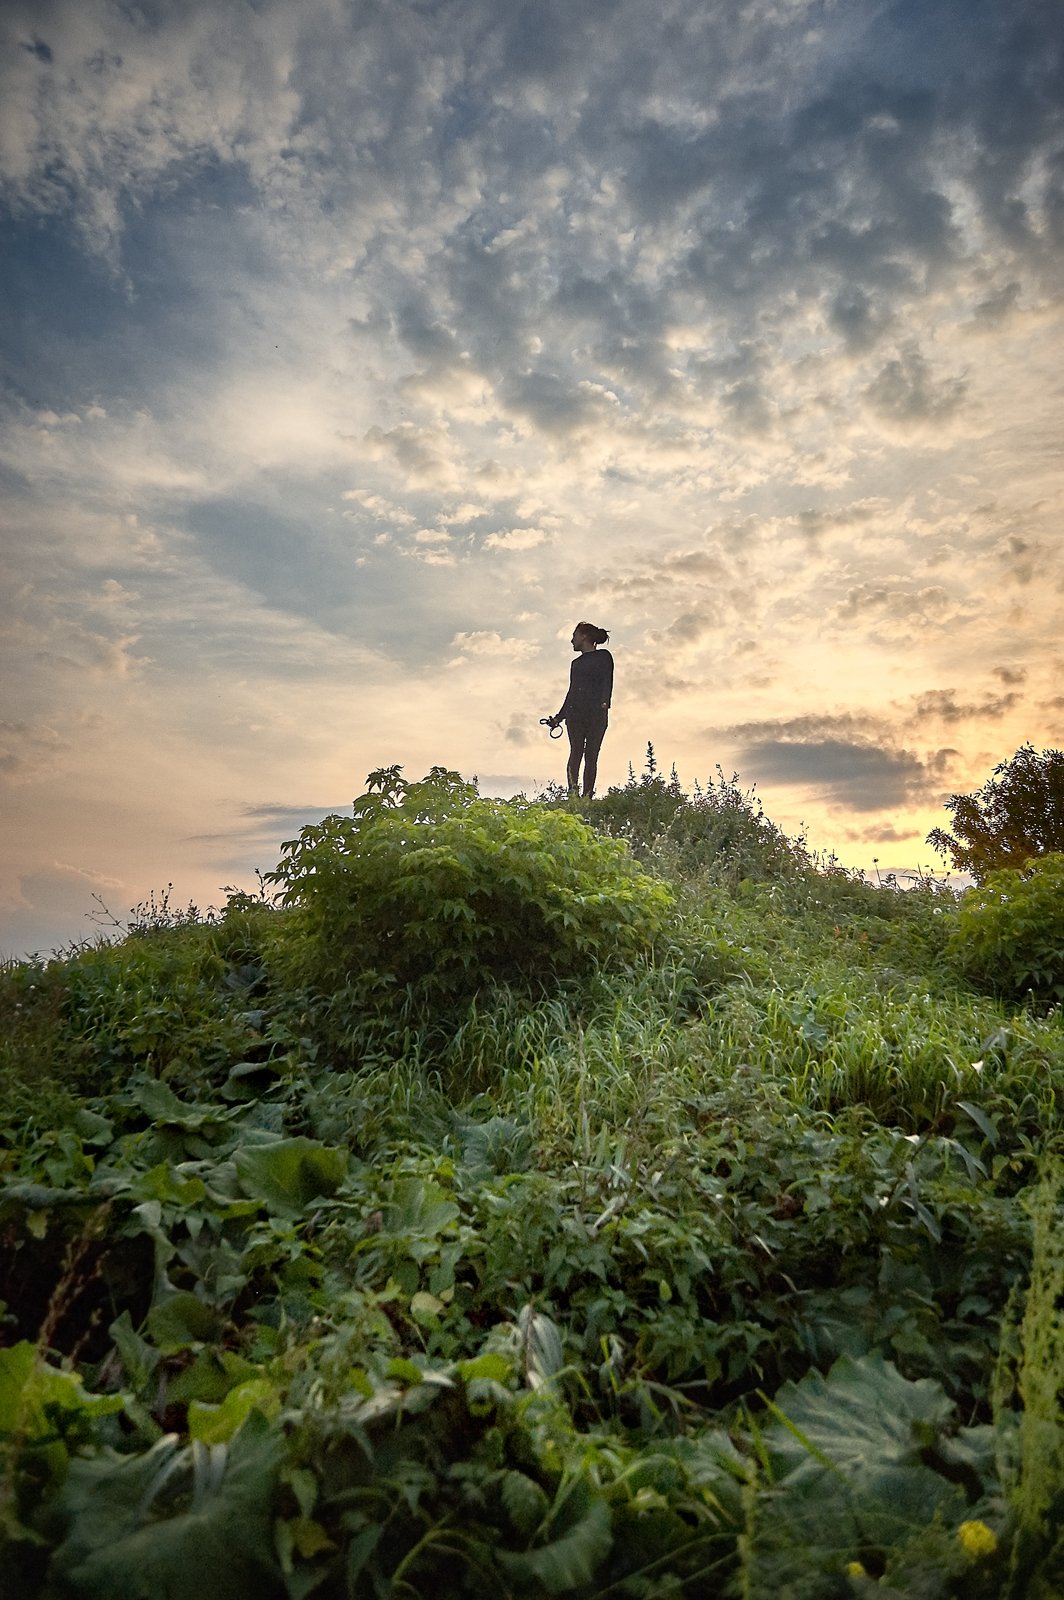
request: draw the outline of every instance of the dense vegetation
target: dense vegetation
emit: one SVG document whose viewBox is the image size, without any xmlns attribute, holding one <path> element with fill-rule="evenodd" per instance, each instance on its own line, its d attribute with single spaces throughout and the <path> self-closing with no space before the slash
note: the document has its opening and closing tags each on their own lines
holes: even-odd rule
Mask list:
<svg viewBox="0 0 1064 1600">
<path fill-rule="evenodd" d="M 136 913 L 124 937 L 0 970 L 0 1588 L 31 1600 L 344 1596 L 772 1597 L 1046 1597 L 1064 1590 L 1064 1367 L 1061 1139 L 1064 1105 L 1059 857 L 961 900 L 932 880 L 870 885 L 786 839 L 733 779 L 689 795 L 651 770 L 598 802 L 488 802 L 441 768 L 417 785 L 384 768 L 354 810 L 292 840 L 264 895 L 231 894 L 223 912 L 172 911 L 166 896 Z"/>
</svg>

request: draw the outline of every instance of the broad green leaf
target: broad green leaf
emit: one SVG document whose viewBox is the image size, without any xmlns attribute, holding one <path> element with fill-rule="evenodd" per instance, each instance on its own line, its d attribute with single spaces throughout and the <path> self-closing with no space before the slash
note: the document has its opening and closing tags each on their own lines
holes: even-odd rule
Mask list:
<svg viewBox="0 0 1064 1600">
<path fill-rule="evenodd" d="M 131 1196 L 142 1203 L 160 1205 L 166 1203 L 182 1207 L 195 1205 L 206 1196 L 206 1187 L 202 1179 L 195 1175 L 186 1175 L 176 1172 L 169 1163 L 163 1162 L 136 1177 L 130 1189 Z"/>
<path fill-rule="evenodd" d="M 0 1351 L 0 1433 L 20 1434 L 29 1440 L 56 1432 L 53 1424 L 48 1420 L 47 1409 L 56 1408 L 66 1412 L 79 1412 L 91 1418 L 122 1412 L 125 1403 L 122 1394 L 99 1395 L 86 1392 L 77 1374 L 59 1369 L 41 1359 L 35 1346 L 26 1340 Z"/>
<path fill-rule="evenodd" d="M 183 1102 L 166 1083 L 152 1078 L 145 1078 L 133 1085 L 128 1095 L 128 1101 L 143 1111 L 152 1122 L 179 1127 L 190 1131 L 198 1129 L 211 1122 L 224 1122 L 239 1114 L 239 1108 L 234 1109 Z"/>
<path fill-rule="evenodd" d="M 24 1398 L 28 1383 L 34 1369 L 36 1354 L 35 1347 L 28 1341 L 23 1341 L 0 1352 L 0 1432 L 10 1434 L 15 1432 L 24 1404 Z"/>
<path fill-rule="evenodd" d="M 750 1540 L 748 1586 L 752 1600 L 768 1600 L 782 1593 L 820 1594 L 817 1584 L 865 1549 L 901 1554 L 938 1520 L 948 1527 L 965 1513 L 966 1497 L 957 1484 L 927 1464 L 925 1454 L 952 1420 L 953 1406 L 938 1384 L 928 1379 L 910 1383 L 878 1355 L 838 1359 L 827 1378 L 814 1371 L 796 1385 L 784 1385 L 771 1409 L 778 1421 L 761 1435 L 761 1448 L 772 1473 L 772 1484 L 761 1496 L 756 1515 L 757 1537 Z"/>
<path fill-rule="evenodd" d="M 141 1456 L 123 1457 L 107 1452 L 72 1462 L 67 1480 L 54 1506 L 51 1518 L 61 1537 L 48 1571 L 53 1591 L 74 1600 L 201 1600 L 208 1591 L 212 1600 L 246 1600 L 247 1595 L 272 1596 L 280 1591 L 280 1573 L 272 1550 L 273 1496 L 281 1444 L 280 1436 L 260 1415 L 253 1414 L 229 1446 L 195 1444 L 181 1451 L 171 1435 Z"/>
<path fill-rule="evenodd" d="M 876 1353 L 858 1358 L 840 1357 L 826 1378 L 813 1370 L 798 1384 L 787 1384 L 778 1392 L 772 1409 L 790 1424 L 766 1432 L 766 1441 L 785 1472 L 799 1473 L 810 1468 L 814 1451 L 820 1452 L 847 1478 L 869 1466 L 919 1461 L 922 1450 L 953 1417 L 953 1405 L 938 1383 L 928 1379 L 911 1382 Z"/>
<path fill-rule="evenodd" d="M 513 1374 L 511 1362 L 501 1352 L 486 1352 L 476 1357 L 459 1363 L 457 1370 L 464 1382 L 487 1380 L 503 1384 L 510 1380 Z"/>
<path fill-rule="evenodd" d="M 92 1194 L 81 1190 L 72 1190 L 52 1187 L 42 1184 L 30 1182 L 7 1183 L 0 1190 L 0 1212 L 7 1213 L 13 1210 L 23 1209 L 30 1212 L 47 1210 L 53 1207 L 83 1205 L 94 1198 Z"/>
<path fill-rule="evenodd" d="M 425 1378 L 426 1374 L 413 1362 L 406 1358 L 397 1357 L 388 1362 L 386 1369 L 386 1376 L 408 1384 L 420 1384 Z"/>
<path fill-rule="evenodd" d="M 538 1313 L 530 1303 L 522 1307 L 518 1317 L 518 1329 L 520 1334 L 524 1368 L 528 1382 L 533 1387 L 541 1387 L 549 1382 L 561 1369 L 564 1363 L 563 1347 L 560 1332 L 552 1320 L 544 1314 Z"/>
<path fill-rule="evenodd" d="M 290 1520 L 284 1524 L 288 1536 L 294 1549 L 306 1560 L 311 1560 L 318 1555 L 336 1548 L 335 1544 L 322 1525 L 313 1519 L 301 1516 Z"/>
<path fill-rule="evenodd" d="M 223 1316 L 189 1291 L 176 1292 L 150 1309 L 147 1319 L 148 1329 L 154 1343 L 166 1354 L 186 1348 L 196 1343 L 213 1343 L 219 1339 L 224 1325 Z"/>
<path fill-rule="evenodd" d="M 229 1392 L 221 1403 L 216 1405 L 196 1400 L 191 1401 L 188 1410 L 188 1428 L 190 1437 L 208 1445 L 228 1442 L 244 1424 L 253 1410 L 272 1420 L 280 1409 L 281 1396 L 273 1382 L 266 1378 L 258 1377 L 240 1384 Z"/>
<path fill-rule="evenodd" d="M 530 1128 L 513 1118 L 496 1116 L 481 1122 L 464 1119 L 458 1120 L 458 1132 L 462 1142 L 462 1161 L 465 1166 L 478 1174 L 505 1174 L 528 1170 L 533 1143 Z"/>
<path fill-rule="evenodd" d="M 349 1595 L 356 1593 L 355 1584 L 374 1553 L 384 1530 L 380 1524 L 371 1524 L 354 1535 L 349 1542 L 347 1551 L 346 1574 Z"/>
<path fill-rule="evenodd" d="M 114 1129 L 112 1121 L 82 1105 L 78 1109 L 74 1117 L 74 1128 L 84 1143 L 95 1146 L 103 1147 L 111 1143 L 114 1136 Z"/>
<path fill-rule="evenodd" d="M 194 1360 L 167 1382 L 166 1401 L 171 1404 L 186 1404 L 196 1401 L 217 1406 L 234 1388 L 262 1376 L 260 1369 L 233 1351 L 211 1347 L 199 1350 Z"/>
<path fill-rule="evenodd" d="M 957 1100 L 956 1105 L 966 1114 L 992 1146 L 996 1147 L 998 1142 L 998 1134 L 994 1123 L 983 1109 L 969 1101 Z"/>
<path fill-rule="evenodd" d="M 420 1325 L 427 1326 L 438 1320 L 445 1309 L 444 1303 L 434 1295 L 425 1291 L 420 1291 L 412 1296 L 410 1308 L 412 1317 Z"/>
<path fill-rule="evenodd" d="M 125 1380 L 133 1390 L 139 1392 L 150 1380 L 160 1359 L 160 1352 L 137 1334 L 128 1311 L 124 1311 L 111 1325 L 108 1330 L 120 1357 Z"/>
<path fill-rule="evenodd" d="M 612 1547 L 611 1519 L 608 1507 L 603 1499 L 591 1498 L 591 1491 L 581 1483 L 569 1500 L 581 1506 L 582 1514 L 551 1542 L 525 1552 L 498 1551 L 496 1556 L 513 1578 L 522 1582 L 538 1584 L 548 1595 L 562 1595 L 591 1581 Z"/>
<path fill-rule="evenodd" d="M 403 1177 L 393 1185 L 391 1202 L 386 1213 L 385 1230 L 391 1233 L 436 1237 L 460 1216 L 459 1207 L 439 1184 L 414 1177 Z"/>
<path fill-rule="evenodd" d="M 240 1147 L 235 1154 L 235 1165 L 241 1188 L 246 1195 L 263 1201 L 271 1211 L 283 1216 L 297 1216 L 317 1199 L 333 1194 L 348 1174 L 348 1155 L 346 1151 L 328 1147 L 305 1136 Z"/>
</svg>

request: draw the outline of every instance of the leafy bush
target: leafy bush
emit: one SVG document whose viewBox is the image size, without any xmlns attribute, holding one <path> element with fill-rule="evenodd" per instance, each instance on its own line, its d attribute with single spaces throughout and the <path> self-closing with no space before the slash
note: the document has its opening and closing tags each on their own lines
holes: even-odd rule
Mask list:
<svg viewBox="0 0 1064 1600">
<path fill-rule="evenodd" d="M 766 815 L 754 788 L 742 790 L 737 773 L 727 779 L 718 765 L 715 779 L 704 788 L 696 783 L 690 795 L 682 787 L 674 770 L 667 783 L 657 770 L 650 746 L 647 767 L 638 781 L 632 772 L 624 788 L 611 788 L 603 798 L 582 803 L 579 808 L 586 821 L 598 831 L 627 841 L 636 857 L 675 880 L 705 874 L 714 882 L 733 886 L 745 879 L 764 881 L 792 878 L 812 865 L 803 840 L 790 840 Z M 572 809 L 572 802 L 560 789 L 547 791 L 548 803 Z"/>
<path fill-rule="evenodd" d="M 132 1069 L 147 1067 L 181 1086 L 223 1080 L 230 1066 L 269 1048 L 263 1037 L 264 1012 L 258 1004 L 265 978 L 264 956 L 276 937 L 274 925 L 283 919 L 266 904 L 236 895 L 222 914 L 168 913 L 166 893 L 159 902 L 152 898 L 154 922 L 138 907 L 121 943 L 99 937 L 52 959 L 0 964 L 0 1127 L 7 1115 L 46 1125 L 65 1093 L 102 1091 L 119 1084 Z"/>
<path fill-rule="evenodd" d="M 950 948 L 962 969 L 976 981 L 1005 996 L 1020 999 L 1031 993 L 1040 1002 L 1064 1000 L 1064 854 L 1052 853 L 1032 862 L 1026 872 L 1006 868 L 989 874 L 982 886 L 967 892 L 960 905 L 957 926 Z"/>
<path fill-rule="evenodd" d="M 347 988 L 378 1001 L 390 991 L 405 990 L 424 1001 L 468 997 L 486 985 L 511 982 L 541 987 L 547 980 L 578 975 L 599 964 L 635 958 L 647 951 L 662 931 L 672 902 L 668 889 L 644 873 L 620 843 L 597 837 L 580 819 L 527 802 L 484 800 L 455 773 L 435 767 L 421 783 L 407 784 L 395 766 L 372 773 L 350 819 L 332 815 L 283 846 L 282 862 L 270 879 L 284 886 L 282 902 L 299 909 L 287 931 L 290 955 L 303 981 L 327 993 Z"/>
</svg>

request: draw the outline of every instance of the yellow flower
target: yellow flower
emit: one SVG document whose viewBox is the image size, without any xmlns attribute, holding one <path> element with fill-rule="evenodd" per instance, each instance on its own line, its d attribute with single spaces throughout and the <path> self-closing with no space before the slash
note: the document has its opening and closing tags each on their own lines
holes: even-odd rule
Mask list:
<svg viewBox="0 0 1064 1600">
<path fill-rule="evenodd" d="M 996 1534 L 983 1521 L 973 1520 L 962 1523 L 957 1530 L 957 1536 L 965 1551 L 975 1559 L 990 1555 L 997 1549 L 998 1541 Z"/>
<path fill-rule="evenodd" d="M 867 1575 L 866 1570 L 861 1562 L 855 1560 L 849 1562 L 846 1567 L 847 1574 L 852 1577 L 863 1577 Z"/>
</svg>

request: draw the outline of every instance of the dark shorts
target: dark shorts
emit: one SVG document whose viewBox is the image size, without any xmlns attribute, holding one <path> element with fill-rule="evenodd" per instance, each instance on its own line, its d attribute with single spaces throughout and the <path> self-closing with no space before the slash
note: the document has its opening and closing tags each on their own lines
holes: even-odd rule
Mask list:
<svg viewBox="0 0 1064 1600">
<path fill-rule="evenodd" d="M 595 711 L 570 713 L 566 718 L 566 724 L 570 737 L 578 736 L 585 740 L 596 736 L 600 741 L 608 725 L 608 709 L 600 709 Z"/>
</svg>

